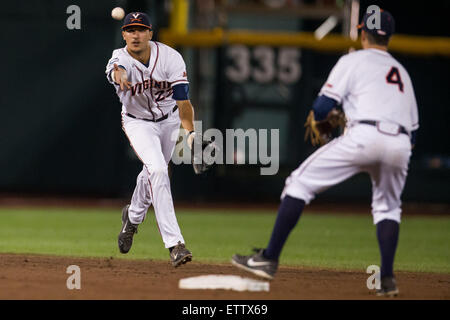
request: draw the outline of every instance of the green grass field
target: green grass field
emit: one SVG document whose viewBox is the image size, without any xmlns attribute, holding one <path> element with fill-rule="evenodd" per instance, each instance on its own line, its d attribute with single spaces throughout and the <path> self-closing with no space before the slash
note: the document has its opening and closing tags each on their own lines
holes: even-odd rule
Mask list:
<svg viewBox="0 0 450 320">
<path fill-rule="evenodd" d="M 155 222 L 153 212 L 149 212 L 147 218 L 139 228 L 132 250 L 126 255 L 119 254 L 117 246 L 117 235 L 121 227 L 121 210 L 102 209 L 11 209 L 1 208 L 0 213 L 0 253 L 27 253 L 95 257 L 110 257 L 132 259 L 169 260 L 168 251 L 164 247 Z M 365 270 L 371 264 L 379 265 L 379 255 L 374 226 L 370 215 L 313 214 L 306 211 L 302 216 L 299 223 L 290 236 L 281 257 L 281 264 L 341 269 Z M 276 216 L 273 211 L 243 211 L 210 209 L 212 210 L 178 210 L 177 217 L 188 247 L 193 252 L 195 261 L 228 263 L 234 253 L 248 254 L 252 247 L 263 247 L 267 245 Z M 411 216 L 404 217 L 400 229 L 400 237 L 395 264 L 395 270 L 450 273 L 450 217 L 425 217 Z"/>
</svg>

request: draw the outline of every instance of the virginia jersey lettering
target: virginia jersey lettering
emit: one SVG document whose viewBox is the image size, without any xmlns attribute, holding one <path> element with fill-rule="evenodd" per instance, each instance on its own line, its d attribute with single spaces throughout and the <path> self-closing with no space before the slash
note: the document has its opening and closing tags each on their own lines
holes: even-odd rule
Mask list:
<svg viewBox="0 0 450 320">
<path fill-rule="evenodd" d="M 185 63 L 181 55 L 174 49 L 162 43 L 154 41 L 150 41 L 151 54 L 149 64 L 146 66 L 135 59 L 130 55 L 125 47 L 120 49 L 114 50 L 111 58 L 106 67 L 106 73 L 108 81 L 114 85 L 118 96 L 122 104 L 122 111 L 133 115 L 140 118 L 157 119 L 165 115 L 175 106 L 176 102 L 172 97 L 173 91 L 172 87 L 177 84 L 188 83 Z M 128 79 L 131 83 L 131 89 L 125 91 L 121 90 L 119 85 L 115 83 L 111 77 L 111 72 L 114 67 L 114 63 L 126 69 Z"/>
</svg>

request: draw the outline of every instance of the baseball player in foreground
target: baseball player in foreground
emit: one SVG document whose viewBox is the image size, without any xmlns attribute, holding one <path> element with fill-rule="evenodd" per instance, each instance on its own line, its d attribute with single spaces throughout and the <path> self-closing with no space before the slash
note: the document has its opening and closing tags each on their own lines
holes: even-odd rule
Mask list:
<svg viewBox="0 0 450 320">
<path fill-rule="evenodd" d="M 171 192 L 168 170 L 168 165 L 175 147 L 174 132 L 178 133 L 180 125 L 189 132 L 188 145 L 192 146 L 194 131 L 194 114 L 193 107 L 188 97 L 189 83 L 187 78 L 185 62 L 180 54 L 169 46 L 151 40 L 153 35 L 152 25 L 148 16 L 141 12 L 133 12 L 126 15 L 122 28 L 122 36 L 126 43 L 125 47 L 115 50 L 106 67 L 106 75 L 109 82 L 114 85 L 117 94 L 122 104 L 122 128 L 137 156 L 143 164 L 143 169 L 138 176 L 135 189 L 130 204 L 122 209 L 122 227 L 118 237 L 118 245 L 121 253 L 127 253 L 131 248 L 134 234 L 138 232 L 138 225 L 143 222 L 149 207 L 153 204 L 158 228 L 165 246 L 169 249 L 171 262 L 174 268 L 192 260 L 192 253 L 187 249 L 176 218 Z"/>
<path fill-rule="evenodd" d="M 334 113 L 338 104 L 342 105 L 347 120 L 344 134 L 321 147 L 305 160 L 287 179 L 281 197 L 281 204 L 268 246 L 264 249 L 256 249 L 256 254 L 245 256 L 235 254 L 232 259 L 233 265 L 270 280 L 275 276 L 281 251 L 291 231 L 297 223 L 305 205 L 309 204 L 317 194 L 361 172 L 368 172 L 372 182 L 372 214 L 381 255 L 381 289 L 377 290 L 377 295 L 396 296 L 398 291 L 393 270 L 394 258 L 398 241 L 401 212 L 401 195 L 407 175 L 408 166 L 418 127 L 418 112 L 414 91 L 409 75 L 402 65 L 387 52 L 389 40 L 394 31 L 394 19 L 388 11 L 380 11 L 381 26 L 377 29 L 369 27 L 367 21 L 370 15 L 366 14 L 360 26 L 361 32 L 361 41 L 363 49 L 342 56 L 332 70 L 313 105 L 313 128 L 321 123 L 328 122 L 327 118 Z"/>
</svg>

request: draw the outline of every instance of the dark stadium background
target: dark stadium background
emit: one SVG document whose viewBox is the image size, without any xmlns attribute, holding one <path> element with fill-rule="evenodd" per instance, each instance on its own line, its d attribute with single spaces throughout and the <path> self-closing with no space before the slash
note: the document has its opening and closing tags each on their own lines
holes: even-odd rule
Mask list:
<svg viewBox="0 0 450 320">
<path fill-rule="evenodd" d="M 104 75 L 105 66 L 114 49 L 123 45 L 120 39 L 120 22 L 112 20 L 110 13 L 114 6 L 123 6 L 127 12 L 138 10 L 148 12 L 156 28 L 155 39 L 159 38 L 158 29 L 168 27 L 169 17 L 165 1 L 21 1 L 2 2 L 0 59 L 2 63 L 0 106 L 2 119 L 0 129 L 0 197 L 72 197 L 125 199 L 131 195 L 141 165 L 133 154 L 121 129 L 119 100 Z M 173 196 L 175 200 L 194 203 L 209 202 L 233 203 L 238 201 L 252 203 L 277 202 L 286 176 L 315 149 L 303 142 L 303 123 L 313 100 L 331 68 L 342 53 L 325 53 L 304 49 L 302 53 L 302 78 L 299 84 L 296 102 L 278 107 L 288 116 L 288 132 L 282 148 L 280 172 L 274 176 L 259 176 L 259 166 L 217 166 L 203 176 L 195 176 L 190 165 L 171 166 Z M 433 55 L 415 55 L 392 53 L 409 71 L 413 82 L 419 107 L 420 128 L 403 197 L 408 202 L 449 203 L 448 188 L 450 180 L 450 154 L 448 128 L 450 94 L 448 75 L 450 69 L 449 56 Z M 222 48 L 213 49 L 212 54 L 217 58 L 213 72 L 216 84 L 207 94 L 198 88 L 202 78 L 197 71 L 202 63 L 195 49 L 176 48 L 183 52 L 190 71 L 191 97 L 198 119 L 209 119 L 205 122 L 209 127 L 229 128 L 233 121 L 226 98 L 230 88 L 220 80 L 226 63 Z M 390 11 L 396 19 L 396 29 L 399 34 L 409 35 L 449 37 L 448 17 L 449 1 L 431 1 L 426 4 L 406 1 L 361 1 L 361 11 L 373 3 Z M 326 191 L 317 202 L 369 202 L 371 186 L 367 176 L 359 175 L 341 185 Z M 66 25 L 66 7 L 76 3 L 81 9 L 82 30 L 67 30 Z M 314 31 L 325 19 L 298 19 L 298 31 Z M 204 103 L 203 94 L 210 96 L 209 103 Z M 270 110 L 263 106 L 259 106 L 260 111 Z M 340 32 L 339 26 L 332 32 Z"/>
</svg>

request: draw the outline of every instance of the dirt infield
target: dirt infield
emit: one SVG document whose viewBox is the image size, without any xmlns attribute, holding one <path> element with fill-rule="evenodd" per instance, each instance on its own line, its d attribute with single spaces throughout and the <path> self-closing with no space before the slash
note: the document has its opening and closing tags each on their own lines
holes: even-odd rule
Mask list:
<svg viewBox="0 0 450 320">
<path fill-rule="evenodd" d="M 366 282 L 368 275 L 363 272 L 342 271 L 306 268 L 281 267 L 277 276 L 270 284 L 270 292 L 241 292 L 229 290 L 187 290 L 178 288 L 178 281 L 183 278 L 211 274 L 250 276 L 229 264 L 204 264 L 195 261 L 175 269 L 169 263 L 164 261 L 86 258 L 32 255 L 0 254 L 0 299 L 4 300 L 15 299 L 46 299 L 65 300 L 78 299 L 125 300 L 129 299 L 148 300 L 254 300 L 349 299 L 355 300 L 380 299 L 367 289 Z M 450 274 L 397 272 L 397 279 L 401 295 L 396 299 L 450 299 Z M 69 275 L 66 271 L 69 265 L 78 265 L 81 271 L 81 289 L 68 290 L 66 284 Z"/>
</svg>

